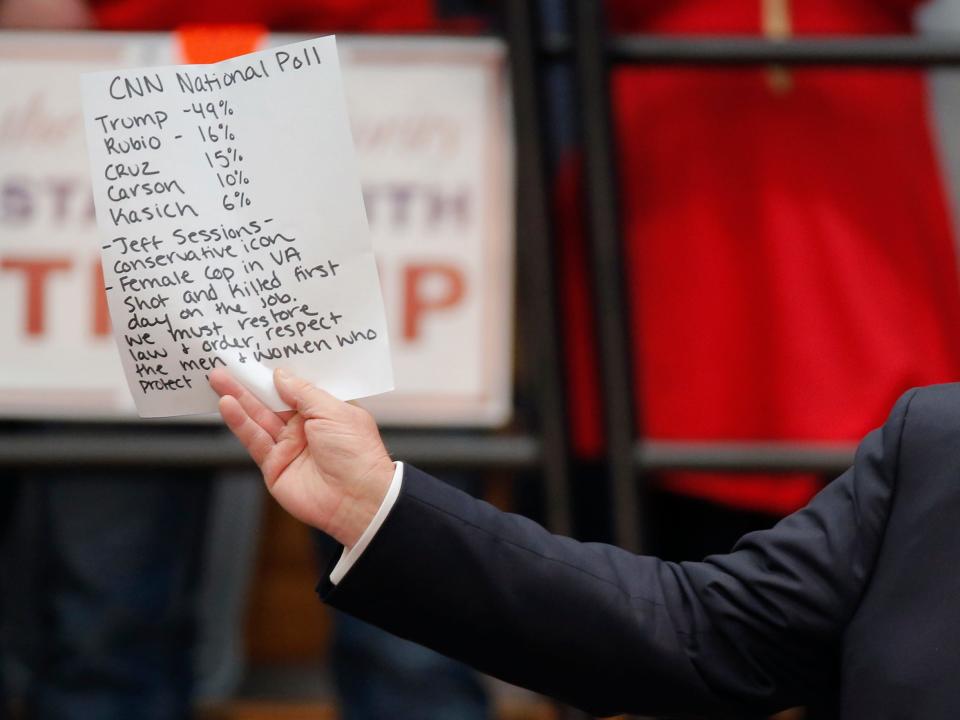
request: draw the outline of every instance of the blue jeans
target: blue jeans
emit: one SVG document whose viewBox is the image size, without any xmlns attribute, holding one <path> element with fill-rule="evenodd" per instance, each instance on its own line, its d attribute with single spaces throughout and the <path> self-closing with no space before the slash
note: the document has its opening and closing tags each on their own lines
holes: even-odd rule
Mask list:
<svg viewBox="0 0 960 720">
<path fill-rule="evenodd" d="M 333 654 L 333 670 L 342 705 L 342 720 L 487 720 L 489 712 L 487 695 L 477 674 L 464 665 L 413 643 L 396 637 L 364 622 L 343 613 L 337 613 Z"/>
<path fill-rule="evenodd" d="M 13 473 L 0 472 L 0 548 L 5 547 L 13 514 L 16 507 L 20 484 L 18 479 Z M 7 650 L 7 637 L 0 637 L 0 720 L 7 718 L 7 709 L 5 703 L 5 686 L 2 668 L 2 659 Z M 6 587 L 0 582 L 0 605 L 2 605 L 2 599 L 6 598 Z"/>
<path fill-rule="evenodd" d="M 31 651 L 27 661 L 31 674 L 26 700 L 27 717 L 42 720 L 180 720 L 191 715 L 196 588 L 210 486 L 206 475 L 192 471 L 86 470 L 30 472 L 23 486 L 36 546 L 31 608 L 36 624 L 30 633 Z"/>
</svg>

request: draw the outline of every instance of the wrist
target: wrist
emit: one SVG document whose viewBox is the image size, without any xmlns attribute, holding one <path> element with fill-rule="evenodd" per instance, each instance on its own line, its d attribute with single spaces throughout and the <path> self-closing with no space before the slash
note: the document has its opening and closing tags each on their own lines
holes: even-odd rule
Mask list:
<svg viewBox="0 0 960 720">
<path fill-rule="evenodd" d="M 396 467 L 392 459 L 378 465 L 353 485 L 354 493 L 347 493 L 330 522 L 328 533 L 346 548 L 353 548 L 373 520 L 381 506 L 392 482 Z"/>
</svg>

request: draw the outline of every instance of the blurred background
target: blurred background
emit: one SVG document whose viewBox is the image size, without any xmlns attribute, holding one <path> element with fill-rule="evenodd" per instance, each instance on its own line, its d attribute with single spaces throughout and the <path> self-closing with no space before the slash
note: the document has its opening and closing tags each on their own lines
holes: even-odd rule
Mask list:
<svg viewBox="0 0 960 720">
<path fill-rule="evenodd" d="M 113 343 L 103 291 L 81 118 L 80 72 L 170 63 L 204 63 L 336 31 L 367 213 L 387 303 L 397 391 L 368 401 L 393 454 L 501 507 L 531 516 L 555 531 L 681 561 L 729 550 L 737 538 L 799 508 L 850 461 L 857 439 L 882 422 L 896 398 L 909 387 L 960 378 L 960 289 L 956 262 L 960 190 L 960 0 L 405 0 L 0 0 L 0 476 L 2 705 L 12 718 L 454 720 L 583 718 L 578 712 L 508 686 L 323 607 L 312 592 L 319 575 L 311 533 L 271 504 L 242 449 L 213 418 L 161 422 L 136 419 Z"/>
</svg>

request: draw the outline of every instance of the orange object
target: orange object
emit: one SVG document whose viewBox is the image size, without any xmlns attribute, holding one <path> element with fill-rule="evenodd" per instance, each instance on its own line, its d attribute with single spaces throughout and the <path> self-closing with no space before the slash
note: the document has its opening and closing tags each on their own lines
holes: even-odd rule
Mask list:
<svg viewBox="0 0 960 720">
<path fill-rule="evenodd" d="M 192 64 L 207 64 L 217 62 L 258 50 L 267 36 L 267 27 L 257 24 L 244 24 L 240 25 L 187 25 L 177 29 L 176 36 L 184 62 Z"/>
</svg>

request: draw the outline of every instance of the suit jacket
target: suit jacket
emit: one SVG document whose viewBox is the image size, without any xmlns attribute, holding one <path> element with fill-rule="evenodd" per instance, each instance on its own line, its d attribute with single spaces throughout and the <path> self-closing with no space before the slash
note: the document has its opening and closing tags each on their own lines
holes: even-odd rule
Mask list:
<svg viewBox="0 0 960 720">
<path fill-rule="evenodd" d="M 555 697 L 598 715 L 620 713 L 741 717 L 806 704 L 824 707 L 827 715 L 852 720 L 957 718 L 960 710 L 960 384 L 911 390 L 898 401 L 884 426 L 868 435 L 859 446 L 853 467 L 829 485 L 806 506 L 771 529 L 746 535 L 731 552 L 698 562 L 671 563 L 608 546 L 554 536 L 528 519 L 499 511 L 407 465 L 399 499 L 372 542 L 337 587 L 324 580 L 318 589 L 326 602 L 392 632 L 462 660 L 487 673 Z"/>
</svg>

